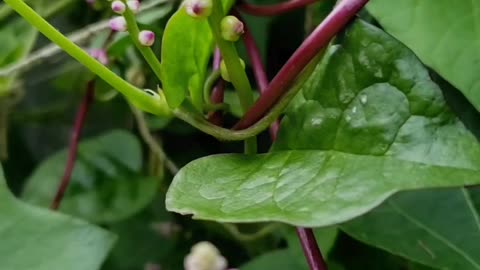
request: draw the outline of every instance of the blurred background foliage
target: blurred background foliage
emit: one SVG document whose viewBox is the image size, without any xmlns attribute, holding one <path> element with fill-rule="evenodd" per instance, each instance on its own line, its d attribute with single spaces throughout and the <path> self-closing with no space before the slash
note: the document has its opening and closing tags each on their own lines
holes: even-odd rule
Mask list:
<svg viewBox="0 0 480 270">
<path fill-rule="evenodd" d="M 278 224 L 247 224 L 232 226 L 197 220 L 167 212 L 164 206 L 164 197 L 173 172 L 165 170 L 142 136 L 136 124 L 138 120 L 122 97 L 114 94 L 107 84 L 97 80 L 96 99 L 88 115 L 76 168 L 61 211 L 93 222 L 117 234 L 119 238 L 102 269 L 113 270 L 156 269 L 182 269 L 184 256 L 189 253 L 191 246 L 200 241 L 209 241 L 215 244 L 232 265 L 244 270 L 287 269 L 308 269 L 293 228 Z M 5 175 L 11 190 L 25 201 L 47 206 L 62 174 L 74 116 L 87 84 L 94 76 L 65 54 L 54 49 L 50 43 L 0 1 L 0 152 Z M 135 84 L 146 88 L 155 89 L 158 82 L 134 48 L 132 42 L 123 34 L 109 35 L 106 22 L 111 15 L 108 1 L 97 0 L 92 6 L 83 0 L 26 0 L 29 4 L 62 32 L 74 37 L 85 49 L 101 47 L 106 41 L 112 70 Z M 258 44 L 271 77 L 275 74 L 306 36 L 330 11 L 336 1 L 325 0 L 298 11 L 276 17 L 260 18 L 245 15 L 245 19 Z M 336 227 L 315 230 L 330 269 L 361 269 L 424 270 L 428 268 L 355 240 Z M 243 145 L 236 143 L 221 143 L 178 120 L 157 118 L 146 115 L 144 120 L 155 139 L 160 142 L 171 161 L 179 168 L 194 159 L 215 153 L 240 152 Z M 139 15 L 140 23 L 149 24 L 159 39 L 169 17 L 176 9 L 180 2 L 169 0 L 151 0 L 142 2 L 149 7 Z M 266 151 L 269 146 L 268 134 L 261 134 L 260 151 Z M 250 2 L 258 4 L 275 3 L 279 0 L 256 0 Z M 158 41 L 153 49 L 160 56 L 161 45 Z M 245 51 L 240 44 L 239 49 L 243 59 L 247 59 Z M 373 22 L 372 18 L 365 12 L 362 17 Z M 267 227 L 268 233 L 254 234 Z M 231 116 L 227 116 L 227 122 L 235 119 Z M 251 74 L 247 60 L 247 72 Z M 479 117 L 475 110 L 472 116 Z"/>
</svg>

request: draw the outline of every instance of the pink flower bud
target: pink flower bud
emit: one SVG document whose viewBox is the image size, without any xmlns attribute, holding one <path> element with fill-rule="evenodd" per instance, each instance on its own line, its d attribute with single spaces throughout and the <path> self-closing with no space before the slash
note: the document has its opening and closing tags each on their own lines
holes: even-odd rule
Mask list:
<svg viewBox="0 0 480 270">
<path fill-rule="evenodd" d="M 144 46 L 152 46 L 155 40 L 155 36 L 154 32 L 148 30 L 144 30 L 139 32 L 138 39 L 141 45 L 142 44 Z"/>
<path fill-rule="evenodd" d="M 120 0 L 116 0 L 112 2 L 111 7 L 114 12 L 118 14 L 122 14 L 124 13 L 126 8 L 125 4 L 121 1 Z"/>
<path fill-rule="evenodd" d="M 108 57 L 106 51 L 102 49 L 90 49 L 88 52 L 90 55 L 91 56 L 101 63 L 101 64 L 106 65 L 107 65 L 109 61 L 108 62 Z"/>
<path fill-rule="evenodd" d="M 225 40 L 234 42 L 238 40 L 240 36 L 244 33 L 244 27 L 243 23 L 236 17 L 231 15 L 224 17 L 221 21 L 221 34 L 222 36 Z"/>
<path fill-rule="evenodd" d="M 138 12 L 140 8 L 140 4 L 139 0 L 128 0 L 127 3 L 127 4 L 129 8 L 133 13 L 137 13 Z"/>
<path fill-rule="evenodd" d="M 123 32 L 127 30 L 127 24 L 125 18 L 121 16 L 120 16 L 110 19 L 109 23 L 110 27 L 113 31 Z"/>
<path fill-rule="evenodd" d="M 209 16 L 211 14 L 212 10 L 212 0 L 185 0 L 184 4 L 185 8 L 187 14 L 195 18 L 205 18 Z"/>
</svg>

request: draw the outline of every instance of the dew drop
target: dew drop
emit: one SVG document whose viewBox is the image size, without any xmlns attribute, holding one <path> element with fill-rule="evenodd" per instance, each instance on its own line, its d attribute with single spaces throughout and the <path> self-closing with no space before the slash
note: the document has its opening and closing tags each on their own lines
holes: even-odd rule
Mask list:
<svg viewBox="0 0 480 270">
<path fill-rule="evenodd" d="M 160 96 L 154 91 L 150 89 L 144 89 L 144 92 L 150 96 L 154 97 L 152 98 L 160 99 Z"/>
<path fill-rule="evenodd" d="M 360 102 L 365 105 L 367 103 L 368 99 L 366 95 L 361 95 L 360 98 Z"/>
</svg>

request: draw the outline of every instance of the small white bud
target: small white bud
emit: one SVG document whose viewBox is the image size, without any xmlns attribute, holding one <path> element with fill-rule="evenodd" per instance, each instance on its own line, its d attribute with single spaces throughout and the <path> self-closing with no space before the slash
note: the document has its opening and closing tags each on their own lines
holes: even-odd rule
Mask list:
<svg viewBox="0 0 480 270">
<path fill-rule="evenodd" d="M 208 242 L 201 242 L 194 245 L 191 250 L 191 253 L 186 256 L 184 262 L 185 270 L 225 270 L 227 267 L 227 263 L 226 259 L 222 256 L 216 247 L 212 244 Z"/>
<path fill-rule="evenodd" d="M 155 33 L 151 31 L 147 30 L 143 30 L 139 32 L 138 39 L 141 45 L 142 44 L 144 46 L 152 46 L 155 40 Z"/>
<path fill-rule="evenodd" d="M 128 0 L 127 3 L 127 5 L 132 12 L 137 14 L 140 9 L 140 2 L 137 0 Z"/>
<path fill-rule="evenodd" d="M 125 18 L 121 16 L 120 16 L 110 19 L 109 24 L 110 28 L 114 31 L 123 32 L 127 30 L 127 24 Z"/>
<path fill-rule="evenodd" d="M 221 21 L 221 34 L 222 36 L 225 40 L 234 42 L 238 40 L 240 36 L 244 33 L 244 25 L 237 17 L 229 15 L 229 16 L 224 17 Z"/>
<path fill-rule="evenodd" d="M 185 9 L 187 14 L 195 18 L 205 18 L 211 15 L 213 5 L 212 0 L 185 0 L 184 3 Z"/>
<path fill-rule="evenodd" d="M 126 6 L 123 2 L 119 0 L 116 0 L 112 2 L 111 7 L 112 11 L 118 14 L 123 14 L 125 12 Z"/>
</svg>

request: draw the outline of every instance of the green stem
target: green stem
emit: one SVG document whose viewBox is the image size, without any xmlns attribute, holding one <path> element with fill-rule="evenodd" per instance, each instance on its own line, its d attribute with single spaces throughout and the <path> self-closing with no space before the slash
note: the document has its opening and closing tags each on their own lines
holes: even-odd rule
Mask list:
<svg viewBox="0 0 480 270">
<path fill-rule="evenodd" d="M 144 46 L 139 42 L 138 37 L 140 31 L 136 21 L 135 16 L 131 10 L 127 7 L 123 15 L 127 23 L 127 28 L 131 38 L 137 48 L 143 56 L 148 64 L 151 68 L 159 80 L 161 79 L 161 72 L 160 63 L 158 59 L 153 52 L 150 47 Z"/>
<path fill-rule="evenodd" d="M 211 91 L 216 83 L 220 77 L 220 72 L 219 70 L 215 70 L 211 72 L 211 73 L 207 78 L 204 84 L 203 95 L 204 102 L 208 107 L 208 105 L 212 105 L 212 103 L 210 99 Z"/>
<path fill-rule="evenodd" d="M 163 105 L 160 99 L 153 98 L 148 94 L 125 81 L 93 58 L 87 53 L 63 35 L 21 0 L 3 0 L 7 4 L 19 14 L 27 21 L 36 28 L 49 39 L 87 68 L 120 92 L 126 96 L 128 100 L 141 109 L 154 114 L 160 114 L 162 111 Z"/>
<path fill-rule="evenodd" d="M 208 17 L 208 21 L 218 47 L 221 53 L 231 81 L 237 91 L 242 109 L 245 114 L 252 105 L 254 101 L 253 94 L 250 83 L 242 65 L 234 44 L 235 43 L 227 41 L 222 38 L 220 26 L 221 21 L 225 15 L 221 2 L 218 0 L 213 0 L 212 14 Z M 245 140 L 245 153 L 249 154 L 253 154 L 257 152 L 256 139 L 257 138 L 253 137 Z"/>
<path fill-rule="evenodd" d="M 256 135 L 268 128 L 281 114 L 291 101 L 301 89 L 306 80 L 310 77 L 318 61 L 323 55 L 323 53 L 319 53 L 304 69 L 297 78 L 297 79 L 291 88 L 287 91 L 270 111 L 262 118 L 253 125 L 248 128 L 240 130 L 232 130 L 219 127 L 210 123 L 202 116 L 197 113 L 193 108 L 189 109 L 184 105 L 174 111 L 175 116 L 179 118 L 205 133 L 206 133 L 220 140 L 231 141 L 241 141 Z"/>
</svg>

